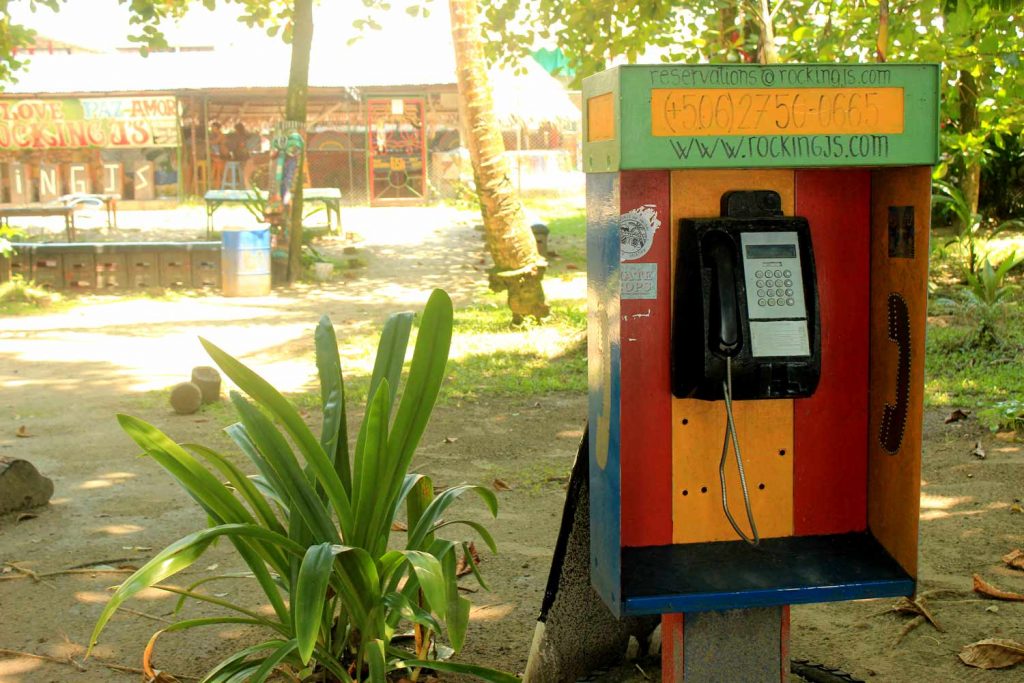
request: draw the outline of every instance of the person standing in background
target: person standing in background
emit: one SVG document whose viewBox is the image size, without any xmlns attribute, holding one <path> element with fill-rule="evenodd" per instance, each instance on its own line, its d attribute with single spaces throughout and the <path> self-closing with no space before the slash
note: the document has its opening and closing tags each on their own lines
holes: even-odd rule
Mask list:
<svg viewBox="0 0 1024 683">
<path fill-rule="evenodd" d="M 249 189 L 249 181 L 251 174 L 250 153 L 248 147 L 248 140 L 249 134 L 242 122 L 236 123 L 232 132 L 226 136 L 226 143 L 230 155 L 230 159 L 239 163 L 242 171 L 243 183 L 243 187 Z"/>
<path fill-rule="evenodd" d="M 211 168 L 210 187 L 214 189 L 220 189 L 222 183 L 225 161 L 228 155 L 227 150 L 226 137 L 222 132 L 220 123 L 216 121 L 211 123 L 211 130 L 208 137 L 208 143 L 209 147 Z"/>
</svg>

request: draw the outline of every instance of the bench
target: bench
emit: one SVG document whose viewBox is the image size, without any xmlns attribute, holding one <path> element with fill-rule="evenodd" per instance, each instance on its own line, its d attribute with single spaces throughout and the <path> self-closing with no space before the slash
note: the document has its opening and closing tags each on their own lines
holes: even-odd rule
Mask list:
<svg viewBox="0 0 1024 683">
<path fill-rule="evenodd" d="M 213 213 L 224 204 L 263 204 L 269 195 L 265 190 L 212 190 L 205 193 L 204 198 L 206 207 L 207 225 L 207 237 L 213 233 Z M 339 188 L 304 188 L 303 193 L 303 203 L 318 202 L 323 204 L 327 217 L 327 230 L 333 232 L 340 232 L 341 224 L 340 212 L 341 192 Z M 335 220 L 332 223 L 332 213 Z"/>
<path fill-rule="evenodd" d="M 60 216 L 64 218 L 68 242 L 74 242 L 76 234 L 74 216 L 77 207 L 68 205 L 39 204 L 35 205 L 0 205 L 0 227 L 9 227 L 9 219 L 13 217 L 49 217 Z"/>
</svg>

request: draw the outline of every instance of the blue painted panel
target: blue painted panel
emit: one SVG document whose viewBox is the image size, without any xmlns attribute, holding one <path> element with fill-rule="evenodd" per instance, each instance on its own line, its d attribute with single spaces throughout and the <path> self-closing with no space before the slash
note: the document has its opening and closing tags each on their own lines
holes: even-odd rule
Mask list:
<svg viewBox="0 0 1024 683">
<path fill-rule="evenodd" d="M 769 589 L 740 591 L 736 592 L 714 592 L 628 598 L 622 603 L 621 616 L 632 616 L 681 612 L 685 613 L 706 611 L 839 601 L 873 598 L 911 596 L 915 593 L 916 582 L 910 579 L 871 581 L 841 585 Z"/>
<path fill-rule="evenodd" d="M 620 399 L 619 278 L 620 246 L 618 228 L 620 190 L 618 173 L 587 174 L 588 334 L 588 358 L 591 560 L 591 583 L 614 614 L 619 615 L 621 598 L 619 429 Z"/>
</svg>

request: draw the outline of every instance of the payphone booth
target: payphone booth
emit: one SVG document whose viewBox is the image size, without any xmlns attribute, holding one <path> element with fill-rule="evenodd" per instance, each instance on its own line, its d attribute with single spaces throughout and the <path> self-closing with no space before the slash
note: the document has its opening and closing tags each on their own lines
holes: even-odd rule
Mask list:
<svg viewBox="0 0 1024 683">
<path fill-rule="evenodd" d="M 917 570 L 921 430 L 931 173 L 938 156 L 938 65 L 871 65 L 678 65 L 617 67 L 584 80 L 584 163 L 587 179 L 591 564 L 591 582 L 615 616 L 662 614 L 664 680 L 781 680 L 787 668 L 788 604 L 913 595 Z M 742 653 L 760 638 L 777 651 L 773 658 Z M 730 668 L 727 679 L 708 675 L 709 668 Z"/>
</svg>

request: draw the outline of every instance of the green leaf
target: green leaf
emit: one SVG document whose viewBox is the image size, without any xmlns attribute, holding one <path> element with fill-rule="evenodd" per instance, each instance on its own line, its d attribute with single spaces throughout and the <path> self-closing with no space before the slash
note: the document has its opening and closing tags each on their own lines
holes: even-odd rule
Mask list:
<svg viewBox="0 0 1024 683">
<path fill-rule="evenodd" d="M 444 573 L 441 562 L 435 557 L 427 552 L 412 550 L 401 551 L 410 564 L 428 605 L 440 619 L 444 620 L 448 606 L 448 599 Z"/>
<path fill-rule="evenodd" d="M 391 501 L 395 500 L 400 494 L 403 473 L 397 472 L 398 462 L 388 446 L 387 404 L 389 382 L 384 378 L 370 405 L 363 423 L 366 438 L 361 450 L 357 450 L 353 486 L 357 493 L 354 502 L 354 537 L 360 546 L 366 548 L 374 557 L 385 551 L 393 519 Z"/>
<path fill-rule="evenodd" d="M 250 506 L 262 525 L 280 533 L 284 533 L 284 529 L 266 500 L 249 478 L 223 455 L 203 445 L 185 443 L 183 447 L 203 457 L 215 467 L 228 481 Z"/>
<path fill-rule="evenodd" d="M 266 679 L 282 661 L 300 646 L 295 638 L 280 645 L 275 651 L 265 658 L 260 666 L 251 675 L 251 677 L 244 679 L 244 683 L 263 683 Z M 306 664 L 306 659 L 302 664 Z"/>
<path fill-rule="evenodd" d="M 389 441 L 389 450 L 398 457 L 399 471 L 404 475 L 417 445 L 429 419 L 443 378 L 451 343 L 453 313 L 451 300 L 443 290 L 438 289 L 433 291 L 424 310 L 415 346 L 406 386 L 396 414 Z"/>
<path fill-rule="evenodd" d="M 220 523 L 255 523 L 252 516 L 220 481 L 207 470 L 190 454 L 161 431 L 143 420 L 119 413 L 116 417 L 122 428 L 144 451 L 172 475 L 192 498 L 210 515 Z"/>
<path fill-rule="evenodd" d="M 326 592 L 332 570 L 334 555 L 332 543 L 321 543 L 307 549 L 299 570 L 293 606 L 293 611 L 299 656 L 303 665 L 308 664 L 319 635 L 326 596 Z"/>
<path fill-rule="evenodd" d="M 336 546 L 333 550 L 336 555 L 337 570 L 331 574 L 331 584 L 339 594 L 345 607 L 352 617 L 357 626 L 365 631 L 371 611 L 378 605 L 382 593 L 376 565 L 370 555 L 364 549 L 345 546 Z"/>
<path fill-rule="evenodd" d="M 317 539 L 340 542 L 340 537 L 329 514 L 295 457 L 288 442 L 263 413 L 235 392 L 231 392 L 230 397 L 238 412 L 249 438 L 262 455 L 264 460 L 276 475 L 281 491 L 287 498 L 293 513 L 297 513 Z"/>
<path fill-rule="evenodd" d="M 331 461 L 327 457 L 322 447 L 305 424 L 296 410 L 275 388 L 246 366 L 207 340 L 200 338 L 201 343 L 214 361 L 232 381 L 267 410 L 281 423 L 292 438 L 315 473 L 318 483 L 323 486 L 336 513 L 343 532 L 351 526 L 351 512 L 349 498 Z"/>
<path fill-rule="evenodd" d="M 104 608 L 93 630 L 87 655 L 95 645 L 102 630 L 113 614 L 123 602 L 141 590 L 150 587 L 192 565 L 217 537 L 225 535 L 239 535 L 262 539 L 274 543 L 291 552 L 303 553 L 303 549 L 297 547 L 284 537 L 258 526 L 243 524 L 229 524 L 214 527 L 190 534 L 173 543 L 160 552 L 122 583 Z"/>
<path fill-rule="evenodd" d="M 325 452 L 334 462 L 335 469 L 348 495 L 352 495 L 344 386 L 335 331 L 329 317 L 325 314 L 320 320 L 315 332 L 316 361 L 320 383 L 323 424 L 320 442 Z"/>
<path fill-rule="evenodd" d="M 445 619 L 449 641 L 457 653 L 463 647 L 469 620 L 470 604 L 469 600 L 461 596 L 458 589 L 457 565 L 455 548 L 454 544 L 448 543 L 448 551 L 443 553 L 439 558 L 443 568 L 446 586 L 447 607 Z"/>
<path fill-rule="evenodd" d="M 436 532 L 445 527 L 455 525 L 461 525 L 468 526 L 476 531 L 481 537 L 492 552 L 497 554 L 497 546 L 493 538 L 487 529 L 481 524 L 472 520 L 452 520 L 439 523 L 434 527 L 433 531 Z"/>
<path fill-rule="evenodd" d="M 385 323 L 379 340 L 368 393 L 368 403 L 373 401 L 382 382 L 387 381 L 389 389 L 386 405 L 386 415 L 385 420 L 389 422 L 394 399 L 399 385 L 413 319 L 412 313 L 400 313 L 389 316 Z M 366 438 L 365 419 L 357 436 L 356 457 L 358 458 Z"/>
<path fill-rule="evenodd" d="M 413 604 L 404 594 L 397 592 L 391 592 L 384 596 L 383 601 L 388 607 L 396 612 L 401 617 L 413 623 L 419 624 L 437 633 L 441 633 L 441 626 L 431 613 Z"/>
<path fill-rule="evenodd" d="M 390 409 L 398 389 L 414 316 L 410 311 L 391 315 L 385 322 L 379 341 L 370 383 L 369 396 L 373 396 L 377 388 L 383 380 L 387 380 L 390 388 L 388 405 Z"/>
<path fill-rule="evenodd" d="M 427 668 L 442 672 L 446 672 L 467 674 L 489 683 L 521 683 L 519 678 L 511 674 L 475 665 L 445 661 L 413 659 L 406 659 L 396 663 L 396 668 Z"/>
<path fill-rule="evenodd" d="M 385 645 L 383 640 L 377 638 L 367 643 L 364 650 L 364 654 L 370 675 L 369 681 L 384 683 L 387 679 L 387 666 L 385 652 Z"/>
<path fill-rule="evenodd" d="M 494 493 L 485 487 L 473 485 L 461 485 L 447 489 L 433 499 L 424 511 L 414 528 L 409 530 L 408 548 L 420 549 L 428 542 L 428 538 L 444 512 L 458 497 L 467 492 L 477 493 L 487 506 L 493 516 L 497 515 L 497 499 Z"/>
</svg>

